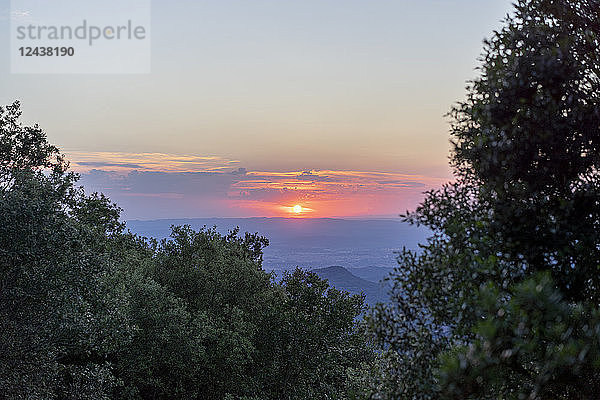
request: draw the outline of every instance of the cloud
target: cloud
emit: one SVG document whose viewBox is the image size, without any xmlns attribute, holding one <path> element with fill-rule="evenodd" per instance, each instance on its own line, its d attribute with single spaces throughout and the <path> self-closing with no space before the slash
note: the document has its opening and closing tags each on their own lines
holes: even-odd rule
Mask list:
<svg viewBox="0 0 600 400">
<path fill-rule="evenodd" d="M 127 163 L 114 163 L 106 162 L 80 161 L 77 165 L 84 167 L 101 168 L 114 167 L 126 169 L 144 169 L 144 166 L 139 164 Z"/>
<path fill-rule="evenodd" d="M 444 180 L 427 176 L 384 172 L 340 170 L 263 171 L 252 171 L 240 166 L 238 161 L 209 156 L 186 156 L 157 153 L 70 153 L 71 157 L 76 156 L 72 164 L 82 175 L 81 183 L 90 191 L 102 191 L 124 208 L 126 218 L 153 218 L 219 216 L 267 216 L 288 215 L 291 206 L 300 203 L 315 216 L 393 215 L 407 208 L 413 208 L 421 197 L 424 190 L 442 185 Z"/>
<path fill-rule="evenodd" d="M 124 173 L 130 172 L 132 169 L 138 170 L 164 172 L 206 172 L 230 170 L 239 166 L 239 161 L 213 156 L 176 155 L 161 153 L 136 153 L 114 152 L 96 152 L 66 151 L 67 158 L 71 160 L 72 168 L 80 172 L 87 172 L 96 167 L 101 167 L 105 170 Z"/>
<path fill-rule="evenodd" d="M 141 171 L 132 171 L 124 175 L 114 172 L 95 169 L 82 175 L 81 183 L 86 187 L 91 188 L 96 191 L 107 190 L 114 192 L 126 193 L 130 196 L 136 194 L 140 195 L 166 193 L 182 196 L 226 196 L 231 187 L 239 179 L 237 174 L 231 173 L 209 172 L 187 172 L 183 173 L 175 172 Z"/>
</svg>

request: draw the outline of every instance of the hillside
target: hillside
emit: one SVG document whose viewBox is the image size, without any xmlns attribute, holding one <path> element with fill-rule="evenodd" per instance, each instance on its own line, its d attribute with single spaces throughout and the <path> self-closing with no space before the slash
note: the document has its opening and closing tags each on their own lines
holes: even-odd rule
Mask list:
<svg viewBox="0 0 600 400">
<path fill-rule="evenodd" d="M 313 271 L 322 278 L 328 280 L 329 284 L 339 289 L 347 291 L 353 294 L 357 294 L 364 293 L 366 297 L 366 303 L 373 306 L 375 303 L 384 301 L 387 295 L 383 286 L 377 283 L 371 282 L 356 276 L 343 267 L 339 266 L 330 266 L 330 267 L 315 269 Z"/>
</svg>

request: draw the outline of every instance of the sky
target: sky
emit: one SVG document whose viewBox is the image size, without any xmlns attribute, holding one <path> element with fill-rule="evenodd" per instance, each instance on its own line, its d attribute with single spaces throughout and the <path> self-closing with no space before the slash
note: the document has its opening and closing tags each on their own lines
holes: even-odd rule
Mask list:
<svg viewBox="0 0 600 400">
<path fill-rule="evenodd" d="M 0 56 L 0 105 L 21 100 L 24 124 L 37 123 L 47 132 L 49 141 L 59 146 L 82 177 L 81 182 L 90 191 L 103 191 L 123 208 L 124 219 L 273 216 L 320 217 L 393 217 L 419 204 L 424 191 L 438 187 L 452 178 L 448 165 L 449 144 L 449 120 L 444 116 L 453 104 L 464 98 L 466 81 L 475 77 L 483 39 L 489 37 L 512 7 L 508 0 L 397 0 L 393 1 L 321 0 L 286 1 L 274 0 L 151 1 L 151 72 L 146 74 L 11 74 L 8 32 L 12 14 L 9 0 L 0 2 Z"/>
</svg>

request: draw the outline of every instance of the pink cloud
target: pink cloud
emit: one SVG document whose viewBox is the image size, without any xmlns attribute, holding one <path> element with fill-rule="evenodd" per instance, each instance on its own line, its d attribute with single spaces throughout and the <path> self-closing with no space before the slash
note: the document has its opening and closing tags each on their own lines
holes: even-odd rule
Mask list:
<svg viewBox="0 0 600 400">
<path fill-rule="evenodd" d="M 392 216 L 408 209 L 414 208 L 421 199 L 424 191 L 441 185 L 446 179 L 421 175 L 390 172 L 338 170 L 264 171 L 252 171 L 241 168 L 238 161 L 216 157 L 172 155 L 160 153 L 93 153 L 71 152 L 72 167 L 82 174 L 82 184 L 91 190 L 104 192 L 125 209 L 125 218 L 148 218 L 226 216 L 293 216 L 292 207 L 297 204 L 303 207 L 302 217 Z"/>
</svg>

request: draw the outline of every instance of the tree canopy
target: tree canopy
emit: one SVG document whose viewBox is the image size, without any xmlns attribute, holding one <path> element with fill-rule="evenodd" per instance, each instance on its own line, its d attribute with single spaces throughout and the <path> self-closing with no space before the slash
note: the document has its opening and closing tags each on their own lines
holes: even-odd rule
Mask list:
<svg viewBox="0 0 600 400">
<path fill-rule="evenodd" d="M 406 214 L 405 220 L 431 228 L 433 235 L 419 252 L 403 251 L 399 256 L 399 266 L 391 280 L 393 303 L 379 306 L 370 318 L 371 327 L 383 348 L 393 360 L 386 376 L 388 398 L 579 398 L 592 398 L 597 393 L 598 341 L 597 307 L 600 296 L 600 174 L 600 8 L 599 0 L 519 0 L 499 31 L 486 41 L 478 77 L 467 86 L 467 98 L 451 109 L 453 148 L 451 163 L 457 180 L 429 193 L 415 212 Z M 581 382 L 588 382 L 584 391 Z"/>
</svg>

